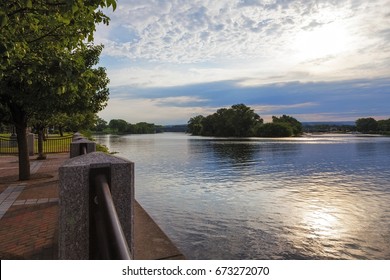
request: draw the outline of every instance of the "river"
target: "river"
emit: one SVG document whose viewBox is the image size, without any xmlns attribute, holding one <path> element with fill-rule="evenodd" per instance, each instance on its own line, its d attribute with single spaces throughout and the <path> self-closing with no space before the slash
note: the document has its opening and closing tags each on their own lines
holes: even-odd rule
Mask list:
<svg viewBox="0 0 390 280">
<path fill-rule="evenodd" d="M 104 144 L 119 156 L 135 162 L 135 178 L 136 198 L 184 254 L 191 259 L 390 259 L 390 137 L 338 134 L 326 134 L 282 139 L 252 138 L 239 139 L 190 136 L 182 133 L 164 133 L 162 134 L 115 136 L 111 135 L 95 136 L 97 142 Z"/>
</svg>

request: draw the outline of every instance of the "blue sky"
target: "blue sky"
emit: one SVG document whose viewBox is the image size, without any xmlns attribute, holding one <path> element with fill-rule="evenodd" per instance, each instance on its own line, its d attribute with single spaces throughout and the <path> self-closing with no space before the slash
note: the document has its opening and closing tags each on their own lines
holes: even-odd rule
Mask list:
<svg viewBox="0 0 390 280">
<path fill-rule="evenodd" d="M 363 1 L 359 0 L 263 0 L 174 0 L 170 1 L 154 0 L 119 0 L 116 12 L 108 12 L 111 18 L 110 26 L 98 26 L 94 42 L 105 46 L 100 62 L 107 70 L 110 80 L 110 100 L 107 107 L 98 115 L 106 120 L 120 118 L 132 123 L 144 121 L 160 124 L 182 124 L 198 114 L 208 115 L 220 108 L 243 102 L 252 108 L 268 122 L 272 115 L 289 114 L 301 121 L 353 121 L 361 117 L 390 118 L 390 0 Z"/>
</svg>

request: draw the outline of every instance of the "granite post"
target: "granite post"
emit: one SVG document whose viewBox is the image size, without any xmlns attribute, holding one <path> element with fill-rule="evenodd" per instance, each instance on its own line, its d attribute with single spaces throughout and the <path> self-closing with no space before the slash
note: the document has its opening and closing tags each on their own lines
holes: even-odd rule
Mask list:
<svg viewBox="0 0 390 280">
<path fill-rule="evenodd" d="M 66 161 L 59 169 L 59 259 L 63 260 L 68 259 L 89 259 L 90 246 L 96 246 L 89 243 L 90 219 L 90 209 L 89 178 L 90 170 L 96 168 L 109 168 L 110 176 L 110 187 L 112 196 L 121 225 L 132 256 L 134 256 L 134 163 L 129 161 L 100 152 L 93 152 L 85 155 L 72 158 Z"/>
<path fill-rule="evenodd" d="M 33 133 L 29 133 L 27 134 L 27 138 L 28 150 L 29 156 L 33 156 L 35 152 L 34 149 L 34 143 L 35 137 Z"/>
<path fill-rule="evenodd" d="M 73 141 L 70 145 L 70 158 L 76 157 L 77 156 L 82 155 L 82 150 L 83 146 L 86 147 L 86 152 L 88 153 L 95 152 L 96 150 L 96 143 L 87 139 L 83 138 L 80 139 L 75 141 Z"/>
<path fill-rule="evenodd" d="M 77 132 L 73 134 L 72 141 L 76 141 L 85 138 L 78 132 Z"/>
</svg>

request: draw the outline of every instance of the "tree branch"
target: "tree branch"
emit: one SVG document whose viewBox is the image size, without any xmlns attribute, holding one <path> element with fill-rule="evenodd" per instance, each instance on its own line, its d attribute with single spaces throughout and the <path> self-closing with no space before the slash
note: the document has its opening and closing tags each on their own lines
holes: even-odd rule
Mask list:
<svg viewBox="0 0 390 280">
<path fill-rule="evenodd" d="M 43 39 L 52 35 L 55 31 L 64 26 L 66 25 L 64 24 L 62 24 L 58 26 L 48 32 L 49 33 L 44 34 L 41 36 L 30 41 L 27 41 L 28 44 L 30 44 Z"/>
</svg>

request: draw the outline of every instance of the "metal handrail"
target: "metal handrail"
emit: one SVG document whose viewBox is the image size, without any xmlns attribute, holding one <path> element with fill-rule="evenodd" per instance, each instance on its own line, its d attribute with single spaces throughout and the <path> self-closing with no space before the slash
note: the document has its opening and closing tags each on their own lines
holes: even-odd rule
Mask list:
<svg viewBox="0 0 390 280">
<path fill-rule="evenodd" d="M 81 155 L 86 155 L 87 153 L 87 145 L 82 145 L 80 146 L 81 150 Z"/>
<path fill-rule="evenodd" d="M 131 254 L 120 222 L 112 199 L 110 188 L 105 175 L 103 174 L 97 174 L 94 181 L 98 206 L 101 214 L 101 218 L 103 225 L 99 222 L 100 218 L 98 218 L 96 223 L 97 231 L 96 233 L 101 247 L 100 253 L 102 258 L 107 259 L 112 259 L 131 260 Z"/>
</svg>

